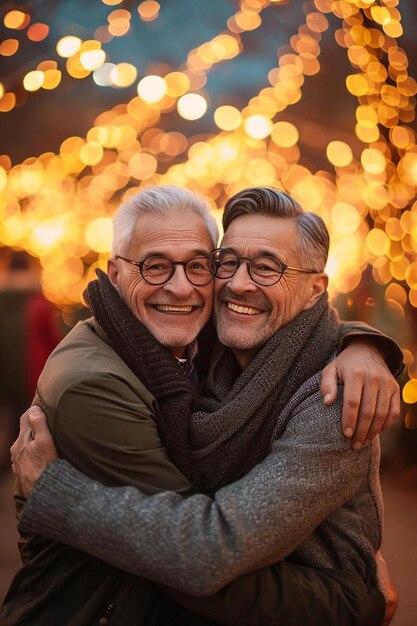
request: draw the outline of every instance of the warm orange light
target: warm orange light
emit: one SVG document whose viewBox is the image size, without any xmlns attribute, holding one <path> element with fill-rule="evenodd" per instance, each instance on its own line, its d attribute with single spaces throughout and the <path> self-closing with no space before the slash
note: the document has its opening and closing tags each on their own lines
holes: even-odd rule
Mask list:
<svg viewBox="0 0 417 626">
<path fill-rule="evenodd" d="M 117 87 L 127 87 L 134 83 L 137 77 L 137 70 L 135 66 L 129 63 L 119 63 L 113 67 L 110 73 L 110 78 L 113 85 Z"/>
<path fill-rule="evenodd" d="M 379 150 L 371 149 L 364 149 L 361 156 L 361 161 L 363 166 L 366 171 L 372 174 L 378 174 L 382 173 L 385 169 L 386 165 L 386 160 L 383 154 Z"/>
<path fill-rule="evenodd" d="M 166 92 L 168 96 L 176 97 L 180 97 L 188 91 L 190 87 L 190 79 L 185 73 L 181 72 L 172 72 L 165 75 L 164 79 L 166 84 Z"/>
<path fill-rule="evenodd" d="M 132 158 L 129 163 L 129 174 L 138 180 L 145 180 L 151 177 L 156 171 L 157 167 L 157 163 L 156 159 L 152 155 L 145 153 L 139 153 Z"/>
<path fill-rule="evenodd" d="M 6 92 L 8 93 L 4 93 L 0 100 L 0 112 L 6 112 L 10 111 L 15 107 L 16 101 L 16 97 L 14 93 L 12 92 Z"/>
<path fill-rule="evenodd" d="M 54 69 L 49 69 L 44 72 L 44 78 L 42 88 L 48 90 L 52 90 L 56 88 L 59 84 L 62 78 L 62 74 L 60 70 Z"/>
<path fill-rule="evenodd" d="M 220 129 L 229 131 L 234 130 L 240 125 L 242 118 L 240 111 L 235 107 L 228 105 L 218 107 L 215 111 L 214 116 L 214 120 L 216 124 Z"/>
<path fill-rule="evenodd" d="M 29 24 L 30 20 L 30 15 L 24 13 L 24 12 L 17 10 L 10 10 L 4 17 L 4 24 L 6 28 L 18 30 L 24 29 Z"/>
<path fill-rule="evenodd" d="M 404 386 L 402 394 L 404 402 L 409 403 L 407 404 L 412 404 L 417 402 L 417 379 L 411 379 Z"/>
<path fill-rule="evenodd" d="M 110 33 L 114 36 L 123 36 L 129 31 L 130 27 L 130 22 L 131 16 L 130 12 L 124 9 L 117 9 L 108 15 L 108 23 L 109 21 L 108 29 Z"/>
<path fill-rule="evenodd" d="M 298 141 L 299 137 L 299 133 L 297 128 L 291 123 L 282 121 L 283 122 L 278 122 L 274 125 L 272 130 L 271 137 L 275 144 L 279 146 L 284 148 L 288 148 L 294 146 Z"/>
<path fill-rule="evenodd" d="M 348 165 L 352 162 L 353 157 L 352 150 L 350 146 L 344 142 L 340 141 L 333 141 L 328 144 L 326 151 L 326 154 L 328 159 L 334 166 L 339 167 L 344 167 Z"/>
<path fill-rule="evenodd" d="M 388 238 L 386 234 L 383 230 L 374 228 L 369 233 L 366 240 L 366 244 L 370 252 L 375 255 L 380 256 L 384 254 L 385 250 L 385 246 L 388 240 Z"/>
<path fill-rule="evenodd" d="M 16 53 L 19 47 L 19 43 L 17 39 L 6 39 L 0 43 L 0 55 L 5 56 L 11 56 Z"/>
<path fill-rule="evenodd" d="M 158 17 L 160 8 L 160 4 L 154 0 L 145 0 L 139 4 L 137 10 L 140 16 L 143 21 L 153 21 Z"/>
<path fill-rule="evenodd" d="M 108 253 L 111 247 L 112 235 L 112 222 L 111 218 L 100 217 L 93 220 L 89 223 L 85 231 L 85 238 L 86 242 L 91 249 L 101 253 Z"/>
<path fill-rule="evenodd" d="M 32 41 L 37 42 L 42 41 L 48 36 L 49 32 L 49 25 L 42 23 L 35 23 L 28 27 L 27 33 L 27 37 Z"/>
</svg>

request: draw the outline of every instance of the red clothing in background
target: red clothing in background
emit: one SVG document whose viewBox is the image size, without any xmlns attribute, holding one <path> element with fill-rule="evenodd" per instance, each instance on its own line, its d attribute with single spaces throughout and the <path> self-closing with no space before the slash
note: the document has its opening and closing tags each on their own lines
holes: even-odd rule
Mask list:
<svg viewBox="0 0 417 626">
<path fill-rule="evenodd" d="M 58 329 L 56 308 L 49 301 L 45 299 L 41 292 L 37 292 L 30 295 L 28 299 L 26 313 L 27 344 L 26 357 L 26 366 L 28 390 L 29 396 L 33 397 L 35 393 L 37 381 L 47 359 L 49 355 L 61 340 L 62 336 Z"/>
</svg>

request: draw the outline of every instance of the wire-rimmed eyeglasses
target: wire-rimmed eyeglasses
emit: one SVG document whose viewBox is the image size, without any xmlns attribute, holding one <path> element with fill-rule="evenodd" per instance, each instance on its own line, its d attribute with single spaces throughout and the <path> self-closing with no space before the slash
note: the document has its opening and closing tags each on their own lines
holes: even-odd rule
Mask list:
<svg viewBox="0 0 417 626">
<path fill-rule="evenodd" d="M 229 279 L 233 277 L 241 265 L 242 261 L 246 261 L 248 274 L 252 281 L 261 286 L 271 286 L 277 284 L 281 279 L 285 271 L 292 270 L 307 273 L 317 273 L 316 271 L 287 265 L 272 255 L 264 254 L 252 258 L 239 255 L 229 248 L 219 248 L 213 251 L 212 255 L 217 267 L 216 274 L 216 278 L 223 279 Z"/>
<path fill-rule="evenodd" d="M 120 259 L 132 265 L 137 267 L 142 277 L 148 284 L 155 285 L 162 285 L 171 279 L 178 265 L 183 266 L 186 277 L 191 284 L 195 286 L 203 286 L 209 284 L 214 278 L 216 271 L 216 264 L 211 256 L 197 256 L 185 261 L 173 261 L 165 257 L 159 256 L 149 256 L 139 261 L 134 261 L 119 255 L 115 255 L 114 259 Z"/>
</svg>

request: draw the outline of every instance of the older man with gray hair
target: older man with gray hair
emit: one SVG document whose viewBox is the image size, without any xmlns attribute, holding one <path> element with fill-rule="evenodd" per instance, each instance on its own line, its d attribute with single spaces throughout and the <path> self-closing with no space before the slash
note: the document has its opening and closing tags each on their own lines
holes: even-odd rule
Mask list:
<svg viewBox="0 0 417 626">
<path fill-rule="evenodd" d="M 45 374 L 37 400 L 46 411 L 62 455 L 87 474 L 108 485 L 131 484 L 142 489 L 101 487 L 61 460 L 51 464 L 42 475 L 22 512 L 21 529 L 62 541 L 122 568 L 191 595 L 206 595 L 227 587 L 207 601 L 169 591 L 179 602 L 220 623 L 265 625 L 284 618 L 286 623 L 381 624 L 385 601 L 377 592 L 375 555 L 380 543 L 380 511 L 377 478 L 378 444 L 353 450 L 341 431 L 342 398 L 326 407 L 320 395 L 320 372 L 334 355 L 338 340 L 338 321 L 327 303 L 325 265 L 328 243 L 327 231 L 319 218 L 306 215 L 288 195 L 273 189 L 249 189 L 238 194 L 225 205 L 223 247 L 208 255 L 209 239 L 201 218 L 188 210 L 186 217 L 176 204 L 160 214 L 141 215 L 136 219 L 134 237 L 124 239 L 109 264 L 109 282 L 104 276 L 88 287 L 88 300 L 95 317 L 93 344 L 78 331 L 79 351 L 74 353 L 74 336 L 63 343 L 48 362 L 53 382 Z M 193 356 L 191 322 L 195 325 L 205 316 L 210 276 L 216 271 L 215 320 L 223 346 L 217 348 L 207 382 L 205 398 L 197 399 L 181 367 Z M 142 580 L 113 576 L 106 588 L 109 612 L 100 619 L 127 624 L 125 606 L 130 603 L 130 620 L 136 610 L 135 623 L 153 624 L 154 605 L 134 604 L 135 590 L 150 591 Z M 148 446 L 158 442 L 153 420 L 177 467 L 183 472 L 182 487 L 167 487 L 182 492 L 192 483 L 210 495 L 183 496 L 164 490 L 154 482 L 156 455 Z M 31 455 L 40 439 L 35 428 L 35 440 L 15 450 L 26 494 L 30 489 L 34 472 L 25 472 L 24 452 Z M 80 572 L 97 565 L 69 552 L 69 562 Z M 38 450 L 41 468 L 49 455 L 47 434 L 43 432 Z M 127 471 L 130 457 L 139 468 Z M 121 430 L 126 440 L 113 442 Z M 161 331 L 162 320 L 173 325 Z M 195 623 L 190 614 L 184 623 Z"/>
</svg>

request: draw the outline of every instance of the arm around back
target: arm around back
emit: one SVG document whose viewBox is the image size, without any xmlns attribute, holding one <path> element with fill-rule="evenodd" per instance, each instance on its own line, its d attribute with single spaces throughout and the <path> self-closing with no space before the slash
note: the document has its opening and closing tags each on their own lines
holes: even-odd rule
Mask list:
<svg viewBox="0 0 417 626">
<path fill-rule="evenodd" d="M 351 499 L 366 479 L 372 453 L 370 448 L 354 451 L 340 433 L 340 400 L 329 408 L 322 405 L 320 394 L 316 391 L 313 402 L 308 400 L 295 409 L 286 431 L 274 444 L 271 454 L 242 479 L 219 490 L 213 499 L 201 494 L 185 498 L 169 491 L 147 497 L 134 488 L 106 488 L 86 478 L 63 461 L 54 462 L 44 473 L 29 498 L 21 519 L 22 530 L 42 534 L 74 546 L 124 569 L 193 595 L 210 595 L 241 574 L 283 559 L 311 534 L 322 520 Z"/>
</svg>

